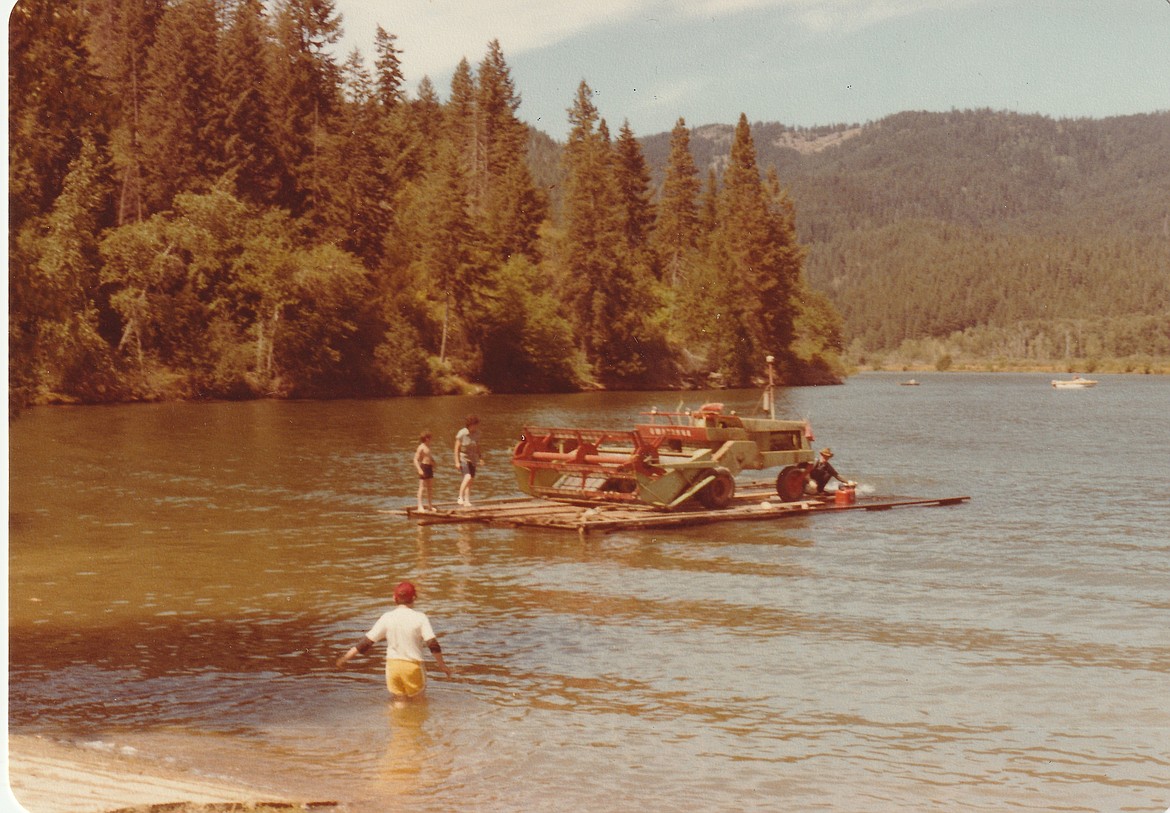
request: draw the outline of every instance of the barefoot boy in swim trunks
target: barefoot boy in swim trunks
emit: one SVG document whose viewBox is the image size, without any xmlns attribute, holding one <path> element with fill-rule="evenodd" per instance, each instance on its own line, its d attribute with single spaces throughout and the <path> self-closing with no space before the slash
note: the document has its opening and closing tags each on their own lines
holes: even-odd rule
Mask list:
<svg viewBox="0 0 1170 813">
<path fill-rule="evenodd" d="M 430 447 L 431 433 L 427 431 L 420 434 L 420 441 L 415 453 L 413 460 L 419 479 L 417 506 L 418 512 L 435 511 L 433 501 L 434 461 Z"/>
</svg>

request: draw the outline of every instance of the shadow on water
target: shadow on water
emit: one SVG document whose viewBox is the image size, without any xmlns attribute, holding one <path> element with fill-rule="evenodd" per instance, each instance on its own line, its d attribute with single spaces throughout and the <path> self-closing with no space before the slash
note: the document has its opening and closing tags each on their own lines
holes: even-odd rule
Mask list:
<svg viewBox="0 0 1170 813">
<path fill-rule="evenodd" d="M 55 723 L 78 729 L 109 725 L 179 725 L 215 721 L 214 726 L 244 728 L 263 706 L 274 712 L 273 684 L 290 684 L 305 678 L 328 681 L 347 679 L 331 674 L 331 660 L 356 635 L 343 635 L 316 619 L 267 620 L 262 623 L 172 617 L 123 621 L 109 626 L 94 625 L 49 631 L 32 625 L 9 629 L 9 721 L 15 725 L 44 723 L 44 711 L 51 708 Z"/>
</svg>

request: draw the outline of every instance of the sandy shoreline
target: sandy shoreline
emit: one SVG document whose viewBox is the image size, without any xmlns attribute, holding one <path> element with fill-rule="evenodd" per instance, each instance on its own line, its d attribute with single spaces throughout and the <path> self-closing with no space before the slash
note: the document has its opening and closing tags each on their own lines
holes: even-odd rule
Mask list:
<svg viewBox="0 0 1170 813">
<path fill-rule="evenodd" d="M 264 810 L 266 802 L 274 805 L 269 809 L 330 811 L 340 809 L 330 802 L 292 799 L 272 790 L 190 773 L 138 755 L 130 749 L 115 750 L 112 746 L 63 743 L 33 735 L 9 735 L 6 797 L 0 804 L 0 810 L 27 811 L 31 813 L 107 813 L 111 811 L 150 811 L 157 805 L 167 805 L 167 811 Z M 170 806 L 179 802 L 187 804 L 181 808 Z"/>
</svg>

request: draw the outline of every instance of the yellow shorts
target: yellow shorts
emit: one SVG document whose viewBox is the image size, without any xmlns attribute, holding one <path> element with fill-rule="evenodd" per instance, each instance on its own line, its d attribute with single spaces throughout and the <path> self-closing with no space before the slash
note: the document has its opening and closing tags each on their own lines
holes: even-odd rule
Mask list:
<svg viewBox="0 0 1170 813">
<path fill-rule="evenodd" d="M 395 659 L 388 659 L 386 663 L 386 681 L 388 690 L 392 695 L 410 697 L 420 694 L 425 688 L 425 673 L 421 664 L 415 661 Z"/>
</svg>

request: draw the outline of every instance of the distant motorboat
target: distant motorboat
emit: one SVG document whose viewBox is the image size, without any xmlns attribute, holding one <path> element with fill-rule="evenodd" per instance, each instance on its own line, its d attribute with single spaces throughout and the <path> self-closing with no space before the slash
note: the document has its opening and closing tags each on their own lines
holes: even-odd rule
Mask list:
<svg viewBox="0 0 1170 813">
<path fill-rule="evenodd" d="M 1096 380 L 1086 379 L 1077 375 L 1070 379 L 1056 379 L 1051 382 L 1052 387 L 1060 389 L 1075 389 L 1088 388 L 1096 386 L 1098 382 Z"/>
<path fill-rule="evenodd" d="M 910 379 L 905 381 L 899 382 L 901 386 L 919 386 L 921 383 L 914 379 Z"/>
</svg>

